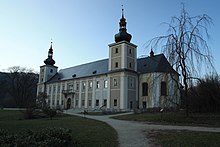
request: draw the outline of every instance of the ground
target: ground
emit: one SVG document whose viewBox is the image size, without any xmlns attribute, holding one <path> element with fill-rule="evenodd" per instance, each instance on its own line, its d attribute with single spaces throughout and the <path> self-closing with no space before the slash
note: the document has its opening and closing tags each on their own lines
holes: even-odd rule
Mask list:
<svg viewBox="0 0 220 147">
<path fill-rule="evenodd" d="M 189 126 L 180 126 L 162 125 L 148 124 L 144 122 L 126 121 L 113 119 L 109 117 L 116 116 L 114 115 L 105 115 L 101 116 L 87 115 L 85 117 L 101 121 L 108 123 L 110 125 L 114 128 L 115 128 L 118 134 L 119 139 L 120 147 L 136 147 L 155 146 L 155 145 L 149 138 L 147 134 L 153 130 L 185 130 L 196 131 L 215 132 L 220 132 L 220 128 L 203 127 Z M 65 112 L 65 113 L 84 117 L 84 115 L 79 114 L 72 110 L 69 110 Z M 117 114 L 116 115 L 120 115 L 131 114 L 132 112 L 129 113 Z"/>
</svg>

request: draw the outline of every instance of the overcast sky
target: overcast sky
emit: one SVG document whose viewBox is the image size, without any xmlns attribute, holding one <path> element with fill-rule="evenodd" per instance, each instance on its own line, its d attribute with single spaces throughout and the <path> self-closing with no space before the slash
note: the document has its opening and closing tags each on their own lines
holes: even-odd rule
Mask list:
<svg viewBox="0 0 220 147">
<path fill-rule="evenodd" d="M 114 43 L 114 35 L 119 31 L 119 21 L 121 17 L 121 5 L 124 5 L 125 16 L 127 23 L 127 30 L 132 36 L 131 42 L 138 46 L 138 57 L 149 55 L 150 48 L 145 48 L 144 44 L 154 37 L 165 34 L 167 30 L 167 26 L 161 25 L 162 22 L 170 22 L 171 16 L 179 16 L 181 8 L 181 2 L 185 2 L 185 8 L 192 17 L 201 14 L 208 14 L 213 20 L 214 24 L 209 30 L 211 37 L 208 43 L 212 52 L 216 69 L 220 74 L 220 36 L 220 17 L 219 0 L 17 0 L 0 0 L 0 71 L 6 71 L 7 68 L 13 66 L 20 66 L 34 69 L 35 71 L 39 71 L 39 66 L 44 65 L 43 61 L 47 58 L 47 53 L 50 46 L 51 38 L 53 42 L 55 64 L 60 69 L 102 59 L 108 58 L 108 44 Z M 160 54 L 160 48 L 155 50 L 155 54 Z"/>
</svg>

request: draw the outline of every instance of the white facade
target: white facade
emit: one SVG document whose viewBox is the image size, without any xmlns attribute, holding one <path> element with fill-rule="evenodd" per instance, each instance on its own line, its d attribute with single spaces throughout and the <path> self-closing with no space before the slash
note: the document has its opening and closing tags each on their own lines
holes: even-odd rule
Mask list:
<svg viewBox="0 0 220 147">
<path fill-rule="evenodd" d="M 53 54 L 52 43 L 48 53 L 48 58 L 43 62 L 47 64 L 40 67 L 39 81 L 38 85 L 37 94 L 42 93 L 47 94 L 47 102 L 50 107 L 56 108 L 58 107 L 64 109 L 82 109 L 101 110 L 106 109 L 113 110 L 133 110 L 139 108 L 168 107 L 172 107 L 175 105 L 170 101 L 178 102 L 178 93 L 177 84 L 179 83 L 174 82 L 173 77 L 178 81 L 178 75 L 172 68 L 163 54 L 155 55 L 152 51 L 150 57 L 139 59 L 137 59 L 137 46 L 131 43 L 130 44 L 131 35 L 126 32 L 126 22 L 123 14 L 120 23 L 120 29 L 119 33 L 115 35 L 115 43 L 109 44 L 109 58 L 61 70 L 57 73 L 57 67 L 53 65 L 56 63 L 52 58 Z"/>
</svg>

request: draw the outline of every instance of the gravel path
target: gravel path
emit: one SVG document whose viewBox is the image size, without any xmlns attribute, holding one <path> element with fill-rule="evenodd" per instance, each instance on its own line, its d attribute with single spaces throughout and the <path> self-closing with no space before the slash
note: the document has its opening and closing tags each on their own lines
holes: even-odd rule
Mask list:
<svg viewBox="0 0 220 147">
<path fill-rule="evenodd" d="M 153 146 L 153 145 L 147 137 L 147 132 L 149 132 L 151 130 L 184 130 L 197 131 L 216 132 L 220 132 L 220 128 L 201 127 L 185 126 L 180 126 L 162 125 L 148 124 L 139 122 L 129 121 L 118 120 L 110 118 L 110 117 L 114 116 L 130 114 L 132 113 L 122 113 L 124 114 L 110 115 L 98 116 L 90 115 L 86 115 L 87 118 L 89 118 L 105 122 L 112 126 L 117 132 L 118 134 L 119 139 L 120 147 L 148 147 Z M 65 113 L 79 116 L 84 117 L 83 115 L 79 114 L 77 114 L 73 111 L 67 111 L 69 112 L 65 112 Z"/>
</svg>

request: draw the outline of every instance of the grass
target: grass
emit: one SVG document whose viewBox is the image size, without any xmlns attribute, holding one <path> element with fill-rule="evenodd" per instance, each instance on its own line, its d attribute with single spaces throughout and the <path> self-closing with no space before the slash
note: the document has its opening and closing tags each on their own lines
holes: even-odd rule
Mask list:
<svg viewBox="0 0 220 147">
<path fill-rule="evenodd" d="M 220 145 L 220 133 L 212 133 L 202 132 L 184 131 L 175 131 L 169 130 L 164 131 L 160 130 L 152 130 L 148 135 L 149 138 L 151 138 L 151 140 L 159 146 L 168 147 L 219 147 Z"/>
<path fill-rule="evenodd" d="M 137 121 L 141 121 L 157 123 L 163 124 L 180 125 L 204 126 L 219 127 L 220 127 L 220 114 L 191 114 L 191 116 L 190 117 L 186 117 L 184 113 L 176 112 L 167 112 L 167 113 L 160 114 L 162 113 L 150 113 L 134 114 L 119 116 L 114 117 L 112 118 L 123 120 Z"/>
<path fill-rule="evenodd" d="M 13 132 L 17 133 L 25 129 L 37 130 L 50 127 L 60 127 L 64 128 L 71 129 L 72 133 L 71 133 L 73 140 L 79 142 L 79 146 L 86 146 L 95 147 L 99 146 L 102 147 L 108 146 L 117 147 L 118 145 L 117 137 L 117 133 L 113 128 L 106 124 L 106 123 L 89 119 L 85 118 L 61 114 L 51 120 L 48 118 L 42 118 L 27 120 L 23 119 L 23 114 L 19 111 L 6 111 L 0 110 L 0 129 L 4 129 L 10 131 L 8 132 Z"/>
</svg>

